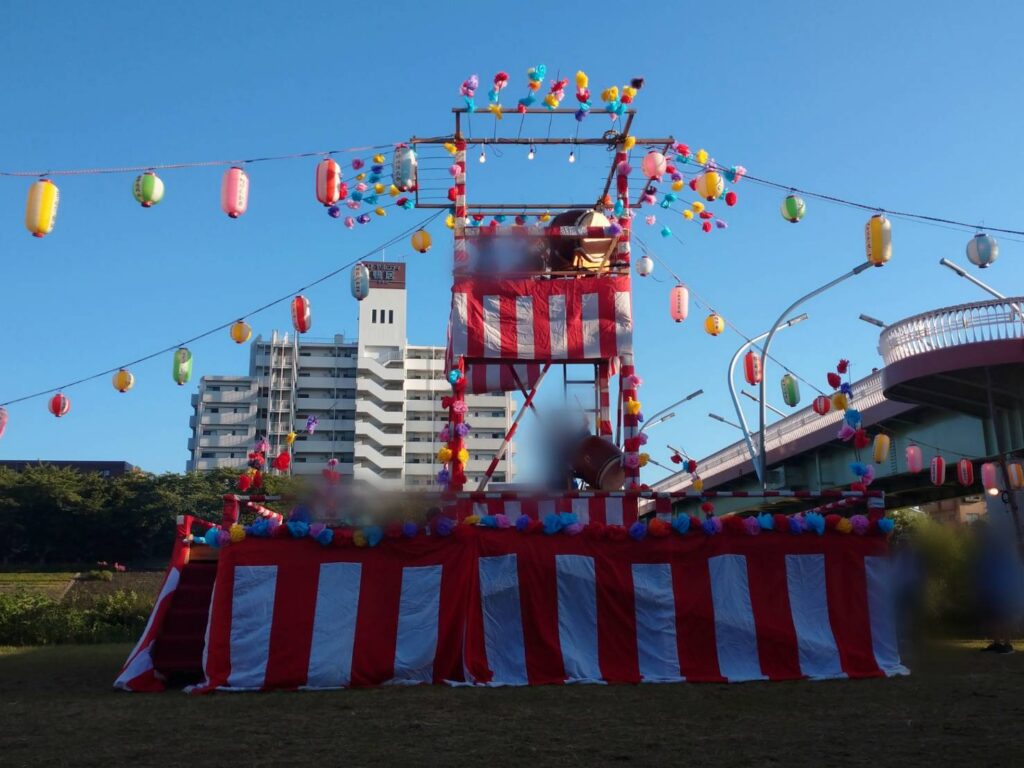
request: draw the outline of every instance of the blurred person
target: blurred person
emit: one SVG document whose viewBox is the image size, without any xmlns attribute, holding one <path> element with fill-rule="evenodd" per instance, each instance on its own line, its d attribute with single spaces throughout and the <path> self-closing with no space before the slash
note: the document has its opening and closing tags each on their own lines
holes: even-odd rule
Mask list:
<svg viewBox="0 0 1024 768">
<path fill-rule="evenodd" d="M 1009 654 L 1015 652 L 1011 641 L 1021 608 L 1021 564 L 1013 537 L 1003 535 L 984 520 L 974 524 L 977 542 L 974 567 L 976 595 L 980 618 L 987 634 L 993 641 L 983 650 L 1000 654 Z"/>
</svg>

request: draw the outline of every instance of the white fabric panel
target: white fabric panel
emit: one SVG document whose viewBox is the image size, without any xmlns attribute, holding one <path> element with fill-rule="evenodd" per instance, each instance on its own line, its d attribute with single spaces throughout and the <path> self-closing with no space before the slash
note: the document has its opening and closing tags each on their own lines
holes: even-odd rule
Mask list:
<svg viewBox="0 0 1024 768">
<path fill-rule="evenodd" d="M 227 687 L 239 689 L 258 689 L 263 686 L 269 653 L 270 638 L 275 600 L 277 566 L 236 566 L 234 570 L 234 581 L 232 599 L 232 614 L 230 634 L 231 668 L 227 681 Z"/>
<path fill-rule="evenodd" d="M 307 687 L 326 688 L 346 686 L 350 683 L 352 658 L 361 581 L 361 563 L 338 562 L 334 563 L 323 563 L 320 568 L 307 679 Z"/>
<path fill-rule="evenodd" d="M 605 523 L 609 525 L 623 525 L 623 502 L 622 497 L 607 497 L 604 499 L 605 509 Z"/>
<path fill-rule="evenodd" d="M 148 637 L 157 613 L 165 599 L 176 590 L 180 577 L 180 572 L 178 568 L 172 567 L 167 576 L 141 635 L 129 656 L 129 660 L 124 670 L 114 683 L 115 687 L 123 687 L 125 683 L 152 668 L 152 660 L 150 654 L 153 638 Z"/>
<path fill-rule="evenodd" d="M 500 296 L 492 295 L 482 298 L 484 357 L 501 357 L 501 329 L 500 306 Z"/>
<path fill-rule="evenodd" d="M 595 568 L 593 558 L 579 555 L 556 555 L 559 640 L 563 658 L 564 671 L 568 682 L 598 682 L 601 677 L 598 654 L 597 602 Z"/>
<path fill-rule="evenodd" d="M 615 293 L 616 344 L 618 354 L 632 354 L 632 333 L 631 302 L 630 293 L 625 291 Z"/>
<path fill-rule="evenodd" d="M 578 516 L 579 522 L 585 525 L 590 522 L 589 509 L 590 501 L 586 498 L 578 498 L 572 499 L 571 506 L 572 512 Z"/>
<path fill-rule="evenodd" d="M 550 295 L 549 300 L 550 353 L 552 359 L 567 359 L 567 330 L 566 301 L 564 295 Z"/>
<path fill-rule="evenodd" d="M 896 626 L 896 614 L 892 584 L 892 574 L 891 561 L 886 557 L 869 556 L 865 558 L 866 583 L 873 652 L 878 666 L 889 676 L 904 674 L 909 674 L 909 670 L 901 663 Z"/>
<path fill-rule="evenodd" d="M 543 521 L 546 515 L 556 513 L 555 501 L 549 499 L 547 500 L 538 500 L 538 519 Z"/>
<path fill-rule="evenodd" d="M 485 647 L 488 666 L 493 673 L 492 684 L 517 685 L 527 685 L 528 681 L 524 642 L 516 554 L 479 558 L 479 571 Z"/>
<path fill-rule="evenodd" d="M 803 674 L 815 679 L 844 677 L 836 643 L 829 619 L 826 589 L 824 556 L 820 554 L 804 555 L 786 555 L 787 586 L 794 626 L 797 638 L 799 663 Z"/>
<path fill-rule="evenodd" d="M 581 318 L 584 356 L 588 358 L 600 358 L 601 354 L 600 343 L 600 330 L 599 299 L 597 294 L 583 294 L 581 301 Z"/>
<path fill-rule="evenodd" d="M 522 511 L 521 502 L 508 500 L 504 502 L 504 511 L 513 523 L 522 515 Z"/>
<path fill-rule="evenodd" d="M 451 346 L 453 359 L 457 360 L 459 356 L 467 355 L 468 341 L 468 297 L 466 293 L 456 291 L 453 295 L 453 310 L 451 324 Z"/>
<path fill-rule="evenodd" d="M 675 601 L 672 580 L 671 564 L 666 563 L 632 565 L 635 602 L 637 641 L 639 668 L 642 680 L 650 682 L 666 682 L 682 680 L 678 656 L 675 613 Z"/>
<path fill-rule="evenodd" d="M 767 680 L 761 669 L 757 644 L 756 629 L 750 596 L 746 557 L 742 555 L 729 554 L 709 558 L 708 563 L 714 612 L 716 644 L 720 673 L 730 681 Z"/>
<path fill-rule="evenodd" d="M 516 301 L 516 332 L 518 349 L 517 358 L 532 358 L 534 353 L 534 324 L 532 296 L 517 296 Z M 525 379 L 520 371 L 521 377 L 525 384 Z"/>
<path fill-rule="evenodd" d="M 442 566 L 438 565 L 403 568 L 395 655 L 394 680 L 400 682 L 422 682 L 429 683 L 433 681 L 433 668 L 438 636 L 439 606 Z"/>
</svg>

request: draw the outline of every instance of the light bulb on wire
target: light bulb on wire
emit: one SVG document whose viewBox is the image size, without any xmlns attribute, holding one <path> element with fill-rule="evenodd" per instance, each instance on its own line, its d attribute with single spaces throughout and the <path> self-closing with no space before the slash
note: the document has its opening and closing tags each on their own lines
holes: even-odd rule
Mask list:
<svg viewBox="0 0 1024 768">
<path fill-rule="evenodd" d="M 479 163 L 483 164 L 486 163 L 486 155 L 484 149 L 482 148 L 478 159 Z"/>
<path fill-rule="evenodd" d="M 528 160 L 533 160 L 535 157 L 535 149 L 533 144 L 531 144 L 529 148 L 528 154 L 527 157 Z"/>
<path fill-rule="evenodd" d="M 570 151 L 568 158 L 568 161 L 570 164 L 575 163 L 576 159 L 574 151 Z"/>
</svg>

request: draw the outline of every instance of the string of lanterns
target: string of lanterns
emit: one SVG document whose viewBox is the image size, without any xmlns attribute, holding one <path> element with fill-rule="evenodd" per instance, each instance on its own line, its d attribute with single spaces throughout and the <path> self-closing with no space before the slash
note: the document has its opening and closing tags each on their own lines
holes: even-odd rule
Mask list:
<svg viewBox="0 0 1024 768">
<path fill-rule="evenodd" d="M 136 379 L 129 367 L 155 358 L 168 352 L 172 353 L 172 380 L 181 387 L 191 379 L 193 367 L 193 354 L 186 345 L 227 329 L 230 339 L 237 344 L 244 344 L 252 338 L 252 328 L 244 319 L 240 318 L 232 322 L 220 325 L 196 335 L 184 343 L 148 354 L 128 364 L 87 376 L 57 388 L 52 388 L 9 400 L 0 405 L 0 437 L 2 437 L 10 419 L 6 406 L 54 393 L 47 401 L 48 412 L 59 419 L 71 411 L 71 399 L 62 391 L 111 373 L 111 384 L 116 391 L 124 394 L 133 388 Z M 294 292 L 271 301 L 248 312 L 245 316 L 251 316 L 289 300 L 293 326 L 298 333 L 308 332 L 312 325 L 311 304 L 303 292 L 354 266 L 367 270 L 361 261 L 411 235 L 410 244 L 429 249 L 429 235 L 423 230 L 442 213 L 437 212 L 385 242 L 373 248 L 355 261 L 347 263 L 316 279 Z M 369 290 L 367 272 L 365 278 L 365 291 Z"/>
</svg>

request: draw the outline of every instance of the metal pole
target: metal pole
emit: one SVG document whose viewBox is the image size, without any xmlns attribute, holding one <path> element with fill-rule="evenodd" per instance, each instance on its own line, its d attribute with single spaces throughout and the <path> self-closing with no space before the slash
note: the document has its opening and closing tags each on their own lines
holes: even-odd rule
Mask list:
<svg viewBox="0 0 1024 768">
<path fill-rule="evenodd" d="M 964 268 L 945 258 L 939 259 L 939 264 L 950 269 L 955 273 L 983 290 L 996 298 L 1004 300 L 1008 298 L 1006 295 L 998 291 L 967 272 Z M 1019 305 L 1011 302 L 1011 306 L 1024 324 L 1024 313 Z"/>
<path fill-rule="evenodd" d="M 844 281 L 861 273 L 875 265 L 868 262 L 863 262 L 848 272 L 803 296 L 788 307 L 781 314 L 769 331 L 763 347 L 762 376 L 759 389 L 760 411 L 759 455 L 758 460 L 761 470 L 759 478 L 761 482 L 763 492 L 767 490 L 767 482 L 766 473 L 767 465 L 766 442 L 766 366 L 769 355 L 770 346 L 775 334 L 784 324 L 784 318 L 803 303 L 834 287 Z"/>
<path fill-rule="evenodd" d="M 779 409 L 766 403 L 766 407 L 778 416 L 785 417 L 788 415 Z M 755 402 L 760 402 L 756 396 L 745 390 L 741 390 L 740 394 Z"/>
<path fill-rule="evenodd" d="M 729 366 L 727 379 L 730 393 L 746 444 L 759 481 L 763 482 L 763 469 L 757 460 L 752 437 L 746 418 L 739 401 L 734 381 L 735 367 L 740 357 L 747 349 L 768 337 L 770 332 L 765 332 L 749 340 L 738 348 L 731 361 Z M 783 328 L 790 327 L 808 318 L 807 313 L 795 317 L 783 324 Z M 762 354 L 762 385 L 764 380 L 764 363 L 767 356 L 765 348 Z"/>
<path fill-rule="evenodd" d="M 645 427 L 658 419 L 658 417 L 668 412 L 672 409 L 685 403 L 703 394 L 705 390 L 699 389 L 694 392 L 664 408 L 655 413 L 650 418 L 645 420 L 645 424 L 640 429 L 641 433 Z"/>
</svg>

